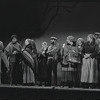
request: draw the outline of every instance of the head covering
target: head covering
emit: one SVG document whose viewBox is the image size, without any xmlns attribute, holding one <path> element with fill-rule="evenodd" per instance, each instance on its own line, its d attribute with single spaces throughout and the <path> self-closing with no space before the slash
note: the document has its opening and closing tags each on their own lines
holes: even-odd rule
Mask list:
<svg viewBox="0 0 100 100">
<path fill-rule="evenodd" d="M 46 45 L 47 45 L 47 42 L 44 42 L 41 44 Z"/>
<path fill-rule="evenodd" d="M 27 39 L 24 41 L 28 41 L 28 42 L 30 45 L 32 41 L 30 40 L 32 39 Z"/>
<path fill-rule="evenodd" d="M 95 38 L 93 34 L 89 34 L 88 37 L 90 37 L 93 41 Z"/>
<path fill-rule="evenodd" d="M 15 34 L 11 36 L 12 40 L 14 38 L 18 38 L 17 35 L 15 35 Z"/>
<path fill-rule="evenodd" d="M 85 42 L 84 41 L 84 39 L 82 38 L 78 38 L 77 41 Z"/>
<path fill-rule="evenodd" d="M 71 42 L 75 41 L 75 38 L 72 36 L 68 36 L 67 39 L 68 40 Z"/>
<path fill-rule="evenodd" d="M 1 40 L 0 42 L 0 50 L 3 50 L 4 48 L 3 42 Z"/>
<path fill-rule="evenodd" d="M 100 35 L 100 33 L 99 32 L 95 32 L 94 35 Z"/>
<path fill-rule="evenodd" d="M 51 37 L 51 39 L 56 40 L 58 39 L 55 37 Z"/>
</svg>

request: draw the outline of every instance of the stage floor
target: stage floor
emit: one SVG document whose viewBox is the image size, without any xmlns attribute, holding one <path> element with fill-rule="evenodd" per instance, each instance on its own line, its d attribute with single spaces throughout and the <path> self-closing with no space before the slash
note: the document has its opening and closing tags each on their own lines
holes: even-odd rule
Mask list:
<svg viewBox="0 0 100 100">
<path fill-rule="evenodd" d="M 0 100 L 100 100 L 100 89 L 88 89 L 84 88 L 86 89 L 80 88 L 69 88 L 65 86 L 66 87 L 58 87 L 60 86 L 56 87 L 52 86 L 51 87 L 39 86 L 14 86 L 4 85 L 0 85 Z"/>
</svg>

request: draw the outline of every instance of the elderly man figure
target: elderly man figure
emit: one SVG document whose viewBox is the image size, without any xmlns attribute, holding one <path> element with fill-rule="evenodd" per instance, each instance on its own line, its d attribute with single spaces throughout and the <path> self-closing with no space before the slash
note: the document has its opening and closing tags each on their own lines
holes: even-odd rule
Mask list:
<svg viewBox="0 0 100 100">
<path fill-rule="evenodd" d="M 57 85 L 57 68 L 58 60 L 60 52 L 60 46 L 58 42 L 57 43 L 57 38 L 55 37 L 51 37 L 51 44 L 48 48 L 48 52 L 47 50 L 48 56 L 48 60 L 47 65 L 48 63 L 48 85 L 52 85 L 53 82 L 53 85 Z M 52 75 L 52 71 L 53 73 L 53 78 Z"/>
</svg>

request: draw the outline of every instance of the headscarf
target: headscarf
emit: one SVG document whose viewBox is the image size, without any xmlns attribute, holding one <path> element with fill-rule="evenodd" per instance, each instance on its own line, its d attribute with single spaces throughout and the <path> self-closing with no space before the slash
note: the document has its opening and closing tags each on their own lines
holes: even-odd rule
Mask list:
<svg viewBox="0 0 100 100">
<path fill-rule="evenodd" d="M 67 40 L 71 42 L 75 41 L 75 38 L 73 36 L 69 36 L 68 35 Z"/>
<path fill-rule="evenodd" d="M 93 34 L 89 34 L 88 37 L 90 37 L 94 42 L 95 38 Z"/>
<path fill-rule="evenodd" d="M 84 43 L 84 39 L 83 38 L 79 38 L 77 40 L 77 45 L 79 40 L 82 44 Z"/>
</svg>

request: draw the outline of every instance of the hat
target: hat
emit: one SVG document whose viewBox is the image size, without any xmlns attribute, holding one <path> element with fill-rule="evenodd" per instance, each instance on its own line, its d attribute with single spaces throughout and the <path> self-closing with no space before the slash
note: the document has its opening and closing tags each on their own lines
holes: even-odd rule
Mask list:
<svg viewBox="0 0 100 100">
<path fill-rule="evenodd" d="M 100 35 L 100 33 L 99 32 L 95 32 L 94 35 Z"/>
<path fill-rule="evenodd" d="M 56 40 L 58 39 L 55 37 L 51 37 L 51 39 Z"/>
<path fill-rule="evenodd" d="M 12 40 L 14 38 L 18 38 L 17 35 L 15 35 L 15 34 L 11 36 Z"/>
<path fill-rule="evenodd" d="M 82 38 L 78 38 L 77 41 L 85 42 L 84 41 L 84 39 Z"/>
<path fill-rule="evenodd" d="M 68 40 L 72 42 L 76 40 L 75 39 L 73 36 L 68 36 L 67 39 Z"/>
<path fill-rule="evenodd" d="M 95 38 L 93 34 L 89 34 L 88 37 L 92 38 L 90 39 L 95 39 Z"/>
</svg>

